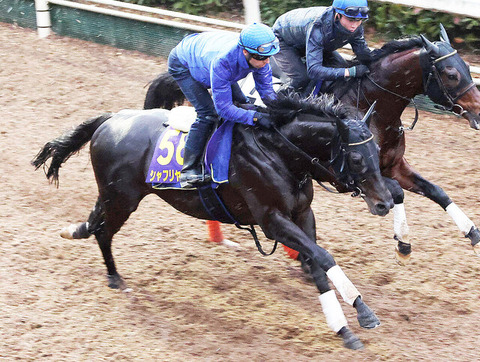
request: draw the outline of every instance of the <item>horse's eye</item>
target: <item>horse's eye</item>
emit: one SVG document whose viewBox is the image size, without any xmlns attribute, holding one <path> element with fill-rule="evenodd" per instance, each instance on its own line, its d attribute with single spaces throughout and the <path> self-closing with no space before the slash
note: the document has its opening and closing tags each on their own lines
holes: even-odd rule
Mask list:
<svg viewBox="0 0 480 362">
<path fill-rule="evenodd" d="M 357 173 L 361 173 L 366 172 L 367 166 L 365 160 L 361 154 L 357 152 L 350 152 L 349 154 L 348 161 L 349 167 L 352 172 Z"/>
<path fill-rule="evenodd" d="M 457 79 L 456 75 L 450 74 L 449 76 L 448 74 L 448 79 L 451 80 L 457 80 Z"/>
</svg>

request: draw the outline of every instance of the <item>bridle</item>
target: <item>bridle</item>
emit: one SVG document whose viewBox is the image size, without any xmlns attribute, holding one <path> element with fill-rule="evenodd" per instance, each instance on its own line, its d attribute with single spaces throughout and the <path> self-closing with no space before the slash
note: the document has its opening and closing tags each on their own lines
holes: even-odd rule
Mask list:
<svg viewBox="0 0 480 362">
<path fill-rule="evenodd" d="M 433 60 L 430 69 L 429 73 L 422 79 L 426 79 L 426 82 L 424 82 L 424 93 L 428 95 L 428 88 L 432 80 L 436 81 L 442 93 L 442 96 L 446 99 L 450 106 L 439 105 L 443 110 L 452 112 L 460 116 L 462 116 L 469 111 L 464 110 L 462 106 L 455 102 L 459 99 L 471 89 L 475 87 L 475 83 L 472 81 L 468 84 L 456 95 L 451 95 L 445 85 L 441 78 L 436 64 L 448 58 L 457 54 L 457 50 L 455 50 L 450 53 Z"/>
<path fill-rule="evenodd" d="M 471 89 L 475 87 L 475 83 L 472 81 L 463 88 L 457 95 L 451 95 L 441 78 L 437 65 L 438 63 L 448 58 L 457 54 L 457 50 L 453 50 L 452 52 L 433 60 L 429 60 L 429 64 L 425 65 L 421 58 L 423 84 L 424 94 L 430 97 L 429 91 L 429 87 L 432 81 L 436 81 L 442 97 L 447 101 L 448 106 L 436 104 L 436 107 L 443 110 L 452 112 L 460 116 L 462 116 L 469 111 L 464 110 L 462 106 L 456 102 Z M 415 111 L 415 119 L 409 127 L 400 126 L 399 129 L 400 134 L 407 130 L 412 130 L 418 121 L 418 108 L 414 98 L 405 97 L 397 93 L 387 89 L 377 83 L 368 73 L 365 77 L 378 88 L 401 99 L 405 100 L 413 104 Z M 358 84 L 359 90 L 361 85 L 361 78 Z"/>
<path fill-rule="evenodd" d="M 333 172 L 328 168 L 322 165 L 317 157 L 313 157 L 308 154 L 289 140 L 284 134 L 279 131 L 277 127 L 273 127 L 273 131 L 277 133 L 286 145 L 292 150 L 308 161 L 314 167 L 314 173 L 319 171 L 330 176 L 335 180 L 334 185 L 339 185 L 343 187 L 348 191 L 352 191 L 352 197 L 363 196 L 359 187 L 355 185 L 354 179 L 349 171 L 345 156 L 349 152 L 351 147 L 357 147 L 365 144 L 369 142 L 374 142 L 373 135 L 366 139 L 361 141 L 350 143 L 342 142 L 340 133 L 338 132 L 335 142 L 335 153 L 332 148 L 332 157 L 328 164 L 333 168 Z M 262 255 L 267 256 L 272 255 L 276 250 L 278 243 L 276 239 L 270 252 L 265 252 L 258 238 L 254 225 L 249 225 L 249 227 L 245 227 L 234 221 L 235 226 L 240 229 L 249 231 L 250 232 L 259 251 Z M 273 161 L 267 152 L 263 148 L 260 142 L 256 140 L 255 132 L 252 127 L 253 140 L 262 153 L 269 159 Z M 302 188 L 305 183 L 313 176 L 308 171 L 304 176 L 303 180 L 299 182 L 299 188 Z M 334 193 L 338 193 L 326 186 L 319 182 L 320 185 L 328 191 Z"/>
<path fill-rule="evenodd" d="M 328 163 L 328 167 L 323 166 L 317 157 L 313 157 L 308 154 L 289 140 L 285 135 L 278 130 L 275 126 L 273 129 L 280 137 L 287 146 L 293 151 L 297 153 L 303 158 L 307 160 L 313 167 L 313 172 L 305 174 L 303 180 L 299 182 L 299 187 L 303 186 L 311 175 L 320 172 L 328 175 L 334 180 L 333 184 L 337 186 L 337 185 L 348 191 L 352 192 L 352 197 L 362 196 L 362 193 L 359 187 L 355 185 L 355 178 L 353 173 L 348 166 L 346 155 L 352 151 L 352 148 L 360 146 L 370 142 L 374 142 L 374 136 L 372 135 L 364 140 L 350 143 L 342 141 L 340 133 L 338 133 L 333 143 L 331 157 Z M 338 193 L 322 183 L 322 182 L 317 182 L 326 190 L 333 193 Z"/>
</svg>

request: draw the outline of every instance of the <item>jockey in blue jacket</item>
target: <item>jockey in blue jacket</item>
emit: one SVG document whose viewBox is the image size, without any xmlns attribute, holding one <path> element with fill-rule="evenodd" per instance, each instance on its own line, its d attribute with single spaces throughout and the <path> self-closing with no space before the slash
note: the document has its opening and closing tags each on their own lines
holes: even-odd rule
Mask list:
<svg viewBox="0 0 480 362">
<path fill-rule="evenodd" d="M 370 60 L 373 54 L 368 47 L 364 37 L 362 22 L 368 18 L 368 7 L 367 0 L 334 0 L 331 7 L 326 8 L 320 7 L 303 8 L 290 11 L 279 17 L 273 26 L 274 33 L 279 39 L 281 52 L 275 56 L 275 60 L 282 71 L 290 78 L 292 87 L 298 90 L 305 89 L 312 80 L 316 82 L 323 80 L 334 80 L 339 78 L 360 77 L 369 72 L 365 65 L 361 64 L 354 67 L 346 68 L 346 62 L 336 50 L 349 43 L 360 62 Z M 306 57 L 306 62 L 303 61 L 302 57 Z"/>
<path fill-rule="evenodd" d="M 258 124 L 264 127 L 270 127 L 270 120 L 267 114 L 236 107 L 233 102 L 248 103 L 248 99 L 243 93 L 236 82 L 252 72 L 256 87 L 263 101 L 267 104 L 276 97 L 272 84 L 272 73 L 268 58 L 279 51 L 278 41 L 270 27 L 263 24 L 255 23 L 244 28 L 240 34 L 225 32 L 210 32 L 188 35 L 171 51 L 168 60 L 168 71 L 176 81 L 186 97 L 195 108 L 197 113 L 197 118 L 192 125 L 186 140 L 184 155 L 184 163 L 180 177 L 180 184 L 185 188 L 193 188 L 199 183 L 207 181 L 203 169 L 203 157 L 205 147 L 219 117 L 229 121 L 250 125 Z M 208 91 L 211 87 L 212 97 Z"/>
</svg>

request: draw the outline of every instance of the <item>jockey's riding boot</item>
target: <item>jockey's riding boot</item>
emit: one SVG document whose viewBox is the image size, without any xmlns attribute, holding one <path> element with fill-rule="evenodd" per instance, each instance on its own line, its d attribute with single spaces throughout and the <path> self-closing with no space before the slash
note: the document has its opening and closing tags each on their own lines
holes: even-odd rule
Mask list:
<svg viewBox="0 0 480 362">
<path fill-rule="evenodd" d="M 202 181 L 204 177 L 204 173 L 202 163 L 202 158 L 203 152 L 198 153 L 185 147 L 184 152 L 184 162 L 183 167 L 181 171 L 180 178 L 180 185 L 184 188 L 194 188 L 196 183 Z"/>
<path fill-rule="evenodd" d="M 205 149 L 214 127 L 218 118 L 208 116 L 203 119 L 197 119 L 192 126 L 188 135 L 187 138 L 184 150 L 184 162 L 179 181 L 182 188 L 195 188 L 200 184 L 208 182 L 211 180 L 210 175 L 206 175 L 203 162 Z"/>
</svg>

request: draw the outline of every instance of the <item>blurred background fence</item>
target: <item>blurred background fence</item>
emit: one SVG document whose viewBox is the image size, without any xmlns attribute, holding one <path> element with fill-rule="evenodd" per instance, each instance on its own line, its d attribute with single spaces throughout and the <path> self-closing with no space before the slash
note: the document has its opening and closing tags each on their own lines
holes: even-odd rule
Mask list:
<svg viewBox="0 0 480 362">
<path fill-rule="evenodd" d="M 48 36 L 51 31 L 59 35 L 68 36 L 130 50 L 135 50 L 156 56 L 167 56 L 170 50 L 185 36 L 191 33 L 219 29 L 238 32 L 245 26 L 241 23 L 221 20 L 112 0 L 82 0 L 81 2 L 65 0 L 0 0 L 0 22 L 14 23 L 22 27 L 37 28 L 40 37 Z M 398 31 L 402 34 L 426 32 L 430 31 L 437 35 L 442 16 L 449 16 L 447 20 L 464 22 L 462 26 L 469 27 L 479 25 L 476 18 L 480 18 L 480 0 L 415 0 L 369 0 L 372 10 L 371 23 L 386 32 Z M 302 0 L 302 5 L 297 4 L 300 0 L 291 0 L 287 3 L 279 0 L 262 0 L 262 16 L 268 15 L 276 3 L 279 11 L 286 11 L 291 7 L 309 6 L 332 3 L 330 1 Z M 413 20 L 410 29 L 408 22 L 402 20 L 409 16 L 417 16 L 421 8 L 439 10 L 447 12 L 441 16 L 431 16 L 421 21 Z M 261 16 L 258 0 L 243 0 L 247 19 L 257 19 Z M 428 100 L 421 97 L 418 102 L 423 109 L 438 112 Z M 471 69 L 476 85 L 480 86 L 480 67 L 474 65 Z M 466 15 L 470 18 L 455 18 L 449 13 Z M 183 4 L 182 0 L 178 1 L 166 0 L 178 4 Z M 403 9 L 400 4 L 411 6 Z M 232 0 L 221 0 L 227 3 Z M 192 4 L 190 0 L 184 4 Z M 448 27 L 451 23 L 443 23 Z"/>
</svg>

